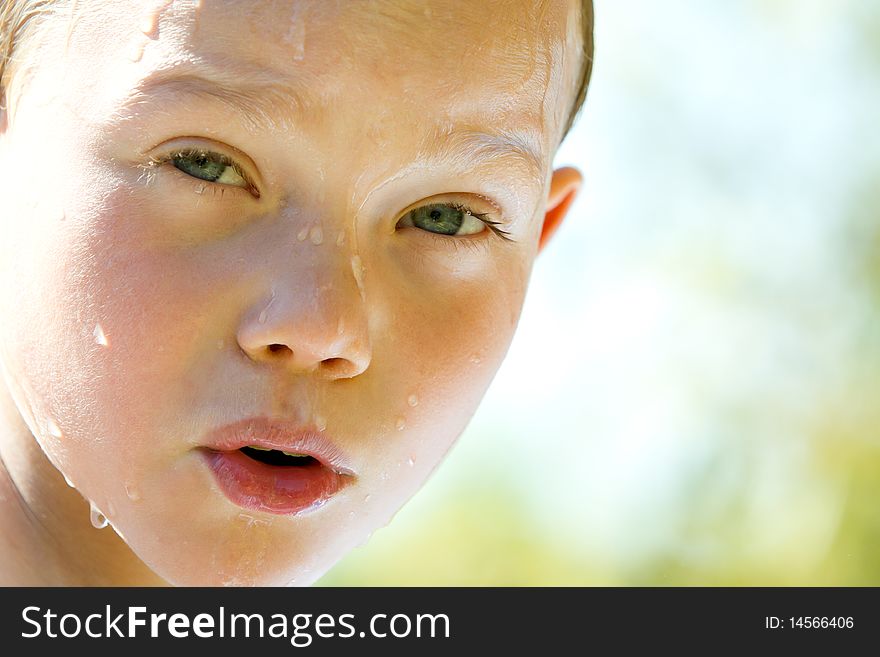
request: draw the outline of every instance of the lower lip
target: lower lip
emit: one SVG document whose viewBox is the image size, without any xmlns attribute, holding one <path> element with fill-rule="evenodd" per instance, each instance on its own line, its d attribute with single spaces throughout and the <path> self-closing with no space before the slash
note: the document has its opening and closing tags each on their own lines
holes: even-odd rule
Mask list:
<svg viewBox="0 0 880 657">
<path fill-rule="evenodd" d="M 240 451 L 225 451 L 205 450 L 204 454 L 207 462 L 223 492 L 231 502 L 243 508 L 283 515 L 298 514 L 321 506 L 345 485 L 345 477 L 316 462 L 306 466 L 292 467 L 267 465 L 250 458 Z"/>
</svg>

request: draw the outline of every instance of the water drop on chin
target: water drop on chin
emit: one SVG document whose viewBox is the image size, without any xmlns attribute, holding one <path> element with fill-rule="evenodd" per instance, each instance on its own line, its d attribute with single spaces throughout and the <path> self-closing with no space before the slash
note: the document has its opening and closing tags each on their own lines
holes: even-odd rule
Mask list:
<svg viewBox="0 0 880 657">
<path fill-rule="evenodd" d="M 115 524 L 108 522 L 108 523 L 111 528 L 123 541 L 127 543 L 127 541 L 125 537 L 121 531 L 117 528 Z"/>
<path fill-rule="evenodd" d="M 90 502 L 90 519 L 92 526 L 98 529 L 103 529 L 108 525 L 108 521 L 105 515 L 97 508 L 93 502 Z"/>
<path fill-rule="evenodd" d="M 75 484 L 74 483 L 67 475 L 62 473 L 64 479 L 66 484 L 71 488 L 76 488 Z"/>
</svg>

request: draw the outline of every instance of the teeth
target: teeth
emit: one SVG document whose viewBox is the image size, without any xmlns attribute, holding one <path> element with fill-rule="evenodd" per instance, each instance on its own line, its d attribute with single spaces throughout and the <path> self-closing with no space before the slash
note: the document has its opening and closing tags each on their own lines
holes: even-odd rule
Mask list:
<svg viewBox="0 0 880 657">
<path fill-rule="evenodd" d="M 286 452 L 287 451 L 282 451 L 283 454 L 292 457 L 305 458 L 309 456 L 307 454 Z M 255 450 L 260 451 L 274 451 L 270 448 L 267 448 L 254 445 L 249 445 L 248 447 Z"/>
</svg>

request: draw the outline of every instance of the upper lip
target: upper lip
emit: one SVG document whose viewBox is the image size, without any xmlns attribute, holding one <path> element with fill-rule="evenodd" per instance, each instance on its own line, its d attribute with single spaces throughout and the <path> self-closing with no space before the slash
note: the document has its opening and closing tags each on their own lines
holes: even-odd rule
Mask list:
<svg viewBox="0 0 880 657">
<path fill-rule="evenodd" d="M 209 448 L 221 451 L 237 450 L 247 446 L 255 446 L 311 456 L 325 466 L 340 474 L 355 474 L 346 455 L 325 433 L 310 425 L 303 425 L 295 421 L 260 416 L 243 419 L 211 430 L 205 438 L 203 444 Z"/>
</svg>

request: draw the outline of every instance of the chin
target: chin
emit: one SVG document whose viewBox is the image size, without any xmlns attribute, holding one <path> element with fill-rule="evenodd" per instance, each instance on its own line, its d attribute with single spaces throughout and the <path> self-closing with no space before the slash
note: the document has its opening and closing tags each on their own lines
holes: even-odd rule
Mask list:
<svg viewBox="0 0 880 657">
<path fill-rule="evenodd" d="M 204 543 L 191 539 L 179 539 L 165 543 L 165 550 L 155 550 L 159 545 L 154 543 L 141 552 L 135 546 L 131 546 L 141 560 L 170 585 L 185 587 L 211 587 L 228 586 L 247 587 L 310 586 L 321 577 L 351 549 L 353 541 L 344 536 L 336 536 L 328 542 L 318 543 L 320 536 L 311 535 L 305 540 L 299 540 L 289 532 L 280 532 L 269 523 L 259 520 L 243 531 L 226 532 L 226 537 L 215 542 Z"/>
</svg>

